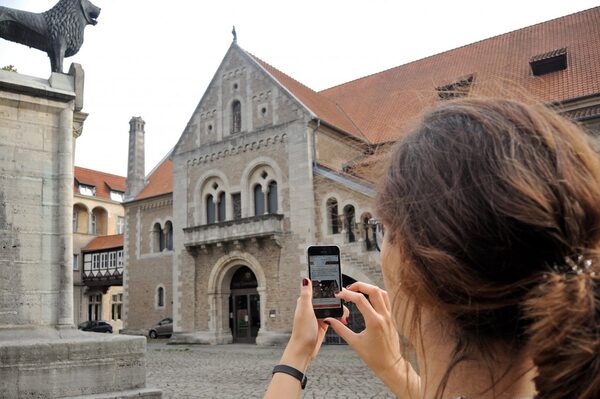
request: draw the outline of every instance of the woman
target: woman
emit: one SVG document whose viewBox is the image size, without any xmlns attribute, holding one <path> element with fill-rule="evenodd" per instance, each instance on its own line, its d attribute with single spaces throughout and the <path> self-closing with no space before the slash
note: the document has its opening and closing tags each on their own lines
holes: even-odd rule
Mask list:
<svg viewBox="0 0 600 399">
<path fill-rule="evenodd" d="M 336 296 L 357 305 L 365 319 L 367 329 L 356 335 L 336 319 L 316 320 L 312 312 L 310 282 L 304 280 L 294 320 L 293 334 L 280 362 L 304 371 L 318 350 L 328 324 L 332 327 L 399 398 L 600 398 L 600 208 L 600 163 L 585 134 L 577 127 L 541 105 L 532 106 L 502 99 L 465 99 L 442 104 L 425 115 L 421 123 L 395 146 L 377 196 L 377 208 L 386 232 L 380 258 L 387 292 L 373 286 L 356 282 Z M 275 373 L 266 397 L 291 397 L 300 393 L 297 379 L 284 373 Z M 419 374 L 402 358 L 396 331 L 407 337 L 416 349 Z"/>
</svg>

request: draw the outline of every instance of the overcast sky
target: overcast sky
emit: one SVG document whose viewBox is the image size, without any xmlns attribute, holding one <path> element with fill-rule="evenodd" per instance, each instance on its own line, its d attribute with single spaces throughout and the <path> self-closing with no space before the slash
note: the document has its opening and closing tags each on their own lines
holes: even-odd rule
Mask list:
<svg viewBox="0 0 600 399">
<path fill-rule="evenodd" d="M 475 1 L 459 0 L 383 1 L 325 0 L 283 1 L 215 0 L 211 1 L 93 0 L 102 10 L 98 25 L 86 27 L 84 45 L 78 54 L 65 60 L 65 72 L 73 61 L 82 64 L 86 74 L 84 111 L 90 114 L 84 126 L 83 135 L 78 139 L 75 165 L 125 176 L 127 170 L 128 122 L 132 116 L 141 116 L 146 122 L 146 174 L 156 165 L 176 142 L 230 45 L 232 24 L 236 26 L 240 46 L 313 89 L 319 90 L 463 45 L 596 6 L 597 0 L 535 0 Z M 0 66 L 14 64 L 19 73 L 47 78 L 50 74 L 50 63 L 45 53 L 0 39 Z M 54 5 L 58 0 L 0 0 L 1 5 L 41 13 Z"/>
</svg>

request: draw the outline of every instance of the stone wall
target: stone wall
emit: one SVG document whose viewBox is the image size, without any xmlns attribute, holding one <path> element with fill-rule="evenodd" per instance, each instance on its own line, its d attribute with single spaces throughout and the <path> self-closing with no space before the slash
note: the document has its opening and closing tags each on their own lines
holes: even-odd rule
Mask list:
<svg viewBox="0 0 600 399">
<path fill-rule="evenodd" d="M 70 237 L 70 223 L 72 212 L 72 189 L 73 169 L 72 165 L 74 94 L 68 90 L 73 83 L 69 79 L 56 76 L 58 89 L 44 88 L 50 92 L 42 98 L 15 91 L 0 90 L 0 224 L 0 326 L 72 324 L 72 245 Z M 0 79 L 3 85 L 13 83 L 26 85 L 34 81 L 15 73 L 0 71 Z M 69 288 L 64 280 L 68 278 Z"/>
<path fill-rule="evenodd" d="M 161 252 L 155 251 L 152 244 L 152 229 L 155 223 L 160 223 L 163 227 L 166 221 L 172 221 L 172 196 L 168 194 L 161 196 L 125 204 L 126 224 L 126 238 L 124 248 L 124 257 L 125 267 L 123 284 L 125 293 L 124 298 L 124 330 L 129 333 L 146 333 L 149 328 L 165 317 L 172 317 L 172 272 L 173 252 L 165 249 Z M 157 290 L 159 286 L 164 288 L 164 307 L 159 307 L 157 303 Z M 177 226 L 173 223 L 173 228 L 177 231 Z"/>
<path fill-rule="evenodd" d="M 316 158 L 317 162 L 335 170 L 341 170 L 346 163 L 363 154 L 366 147 L 366 143 L 361 143 L 356 139 L 350 137 L 330 130 L 321 126 L 318 131 L 315 138 L 316 150 Z"/>
</svg>

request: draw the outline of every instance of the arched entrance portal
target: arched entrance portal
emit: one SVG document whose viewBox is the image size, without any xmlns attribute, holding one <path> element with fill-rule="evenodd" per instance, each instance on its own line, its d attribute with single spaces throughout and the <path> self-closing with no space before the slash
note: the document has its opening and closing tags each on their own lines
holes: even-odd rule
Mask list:
<svg viewBox="0 0 600 399">
<path fill-rule="evenodd" d="M 229 323 L 234 343 L 255 343 L 258 332 L 260 328 L 260 297 L 257 289 L 258 285 L 256 277 L 252 270 L 246 266 L 240 266 L 234 273 L 231 279 L 230 287 L 229 306 Z"/>
<path fill-rule="evenodd" d="M 346 302 L 345 306 L 349 309 L 348 326 L 351 330 L 357 333 L 361 332 L 365 328 L 365 324 L 364 319 L 362 315 L 354 304 L 350 302 Z M 324 344 L 345 344 L 345 342 L 342 338 L 338 336 L 332 328 L 329 328 L 326 333 Z M 342 282 L 344 288 L 357 281 L 352 278 L 342 273 Z"/>
</svg>

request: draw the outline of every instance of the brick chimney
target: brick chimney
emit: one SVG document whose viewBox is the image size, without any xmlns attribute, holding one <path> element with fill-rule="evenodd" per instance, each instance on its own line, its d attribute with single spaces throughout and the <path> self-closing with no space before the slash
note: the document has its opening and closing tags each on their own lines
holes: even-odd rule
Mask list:
<svg viewBox="0 0 600 399">
<path fill-rule="evenodd" d="M 132 117 L 130 121 L 129 140 L 128 168 L 127 177 L 127 187 L 125 195 L 125 199 L 128 200 L 132 199 L 141 192 L 145 185 L 145 158 L 144 154 L 145 150 L 144 141 L 145 130 L 144 132 L 145 122 L 141 117 Z"/>
</svg>

